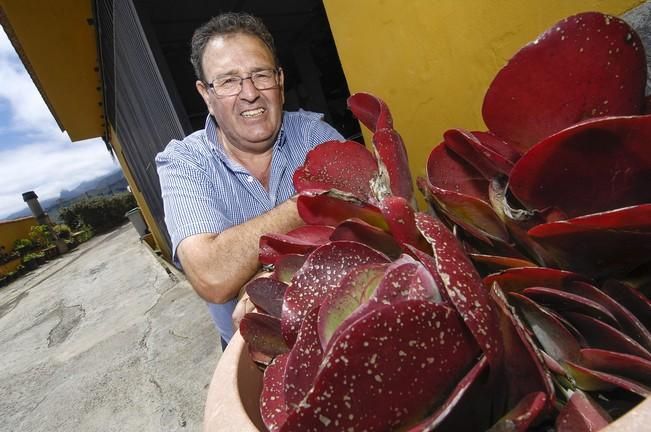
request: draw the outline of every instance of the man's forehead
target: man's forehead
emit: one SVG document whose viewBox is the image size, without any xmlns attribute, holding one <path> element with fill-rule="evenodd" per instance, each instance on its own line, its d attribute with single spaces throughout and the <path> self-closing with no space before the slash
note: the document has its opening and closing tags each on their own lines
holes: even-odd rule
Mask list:
<svg viewBox="0 0 651 432">
<path fill-rule="evenodd" d="M 275 66 L 274 56 L 268 46 L 257 36 L 246 33 L 232 33 L 230 34 L 222 34 L 213 36 L 208 42 L 203 54 L 203 59 L 204 69 L 206 73 L 217 72 L 221 75 L 241 72 L 246 68 L 246 72 L 250 72 Z M 211 71 L 207 69 L 219 68 L 219 71 Z"/>
</svg>

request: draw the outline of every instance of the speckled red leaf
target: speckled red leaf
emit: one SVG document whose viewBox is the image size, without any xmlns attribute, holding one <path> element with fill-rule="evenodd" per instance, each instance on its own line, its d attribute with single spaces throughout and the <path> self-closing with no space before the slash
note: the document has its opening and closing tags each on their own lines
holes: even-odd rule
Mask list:
<svg viewBox="0 0 651 432">
<path fill-rule="evenodd" d="M 597 348 L 630 354 L 642 357 L 651 361 L 651 353 L 629 336 L 617 329 L 599 320 L 583 314 L 569 312 L 563 314 L 576 328 L 583 336 L 589 344 L 591 348 Z"/>
<path fill-rule="evenodd" d="M 400 245 L 391 235 L 382 230 L 359 219 L 350 219 L 340 223 L 330 237 L 332 241 L 342 240 L 355 241 L 364 244 L 385 254 L 392 259 L 396 259 L 402 252 Z"/>
<path fill-rule="evenodd" d="M 636 340 L 647 349 L 651 351 L 651 333 L 638 318 L 626 308 L 603 291 L 587 283 L 579 281 L 573 281 L 563 286 L 562 289 L 592 300 L 600 304 L 608 310 L 617 320 L 623 331 Z"/>
<path fill-rule="evenodd" d="M 427 179 L 432 185 L 442 189 L 474 197 L 488 202 L 488 182 L 478 171 L 459 156 L 448 148 L 447 144 L 443 142 L 433 149 L 428 157 L 427 166 Z M 422 190 L 421 182 L 419 180 L 419 188 Z"/>
<path fill-rule="evenodd" d="M 280 318 L 282 309 L 283 300 L 287 284 L 272 278 L 259 277 L 253 280 L 246 285 L 245 289 L 250 299 L 255 305 L 259 309 L 276 318 Z"/>
<path fill-rule="evenodd" d="M 408 429 L 408 432 L 422 432 L 438 430 L 447 431 L 457 431 L 462 427 L 471 430 L 484 430 L 487 426 L 489 415 L 484 416 L 478 415 L 477 407 L 485 410 L 491 406 L 481 398 L 482 391 L 486 390 L 486 380 L 480 379 L 488 372 L 488 361 L 483 355 L 472 368 L 459 382 L 442 405 L 437 408 L 435 412 L 418 424 Z M 473 418 L 468 417 L 467 412 L 473 412 Z"/>
<path fill-rule="evenodd" d="M 611 117 L 592 120 L 566 129 L 545 139 L 525 154 L 514 166 L 509 179 L 509 189 L 526 208 L 541 210 L 549 208 L 558 209 L 570 218 L 625 207 L 651 202 L 651 152 L 648 145 L 651 140 L 651 116 Z"/>
<path fill-rule="evenodd" d="M 503 222 L 487 202 L 474 197 L 443 189 L 434 186 L 430 184 L 426 184 L 428 194 L 438 210 L 456 224 L 473 236 L 491 245 L 493 239 L 505 243 L 509 241 L 509 234 Z"/>
<path fill-rule="evenodd" d="M 393 128 L 393 124 L 391 115 L 387 106 L 382 100 L 368 93 L 361 92 L 351 95 L 347 100 L 347 105 L 355 117 L 364 124 L 367 128 L 373 132 L 380 129 Z"/>
<path fill-rule="evenodd" d="M 368 308 L 364 307 L 375 292 L 387 269 L 388 264 L 367 264 L 351 270 L 341 281 L 328 298 L 322 303 L 318 317 L 317 329 L 321 345 L 325 350 L 334 335 L 338 332 L 344 331 L 346 326 L 351 323 L 355 317 L 359 318 Z"/>
<path fill-rule="evenodd" d="M 646 58 L 640 39 L 628 25 L 618 18 L 606 16 L 596 12 L 589 12 L 566 18 L 554 25 L 534 41 L 522 48 L 495 77 L 485 96 L 482 111 L 485 123 L 492 132 L 523 149 L 529 148 L 541 139 L 582 120 L 597 116 L 638 114 L 642 111 L 646 76 Z"/>
<path fill-rule="evenodd" d="M 272 275 L 273 278 L 281 282 L 288 284 L 291 280 L 296 272 L 301 268 L 307 258 L 307 255 L 287 254 L 279 258 L 274 265 L 274 271 Z"/>
<path fill-rule="evenodd" d="M 492 427 L 487 432 L 526 432 L 538 419 L 548 406 L 548 399 L 545 393 L 539 392 L 534 393 L 530 393 L 523 397 L 516 406 L 503 417 Z"/>
<path fill-rule="evenodd" d="M 332 191 L 315 191 L 305 192 L 300 195 L 297 200 L 297 208 L 300 216 L 306 224 L 313 225 L 324 225 L 335 226 L 348 219 L 355 218 L 360 219 L 383 230 L 388 230 L 388 225 L 381 212 L 377 207 L 366 202 L 358 199 L 351 195 Z"/>
<path fill-rule="evenodd" d="M 568 311 L 578 312 L 606 322 L 614 326 L 619 326 L 617 319 L 604 307 L 600 304 L 592 300 L 576 294 L 552 288 L 540 287 L 531 287 L 523 290 L 522 294 L 539 304 L 561 313 Z"/>
<path fill-rule="evenodd" d="M 448 296 L 447 291 L 443 289 L 443 280 L 438 272 L 435 259 L 430 255 L 412 246 L 407 245 L 407 251 L 413 257 L 423 264 L 428 271 L 432 277 L 437 287 L 439 287 L 439 293 L 441 296 L 442 300 L 451 306 L 452 304 Z"/>
<path fill-rule="evenodd" d="M 540 225 L 529 230 L 528 234 L 551 253 L 560 265 L 564 268 L 595 277 L 612 274 L 627 272 L 648 261 L 651 254 L 651 204 L 646 204 L 550 223 Z"/>
<path fill-rule="evenodd" d="M 482 136 L 486 140 L 491 139 L 491 143 L 500 140 L 498 138 L 486 133 L 483 136 L 478 133 L 459 129 L 449 129 L 444 134 L 444 139 L 448 148 L 453 151 L 483 175 L 485 179 L 489 180 L 498 175 L 503 174 L 508 175 L 513 167 L 514 162 L 520 157 L 517 151 L 511 152 L 509 156 L 513 157 L 513 153 L 519 156 L 512 160 L 484 144 L 479 137 Z M 508 149 L 508 144 L 504 143 L 504 147 Z"/>
<path fill-rule="evenodd" d="M 542 354 L 535 344 L 525 326 L 507 301 L 502 291 L 496 283 L 490 290 L 490 295 L 495 304 L 499 320 L 500 333 L 504 347 L 504 359 L 503 368 L 507 389 L 507 407 L 512 407 L 528 394 L 535 392 L 544 392 L 550 401 L 555 400 L 552 378 L 542 359 Z"/>
<path fill-rule="evenodd" d="M 491 287 L 496 281 L 501 289 L 506 292 L 521 292 L 523 289 L 534 286 L 542 286 L 559 289 L 566 283 L 570 281 L 577 280 L 588 281 L 585 277 L 575 273 L 544 267 L 524 267 L 508 269 L 498 273 L 487 276 L 483 280 L 485 287 Z"/>
<path fill-rule="evenodd" d="M 532 267 L 536 267 L 536 264 L 530 261 L 524 259 L 505 256 L 499 256 L 476 253 L 469 253 L 468 255 L 480 272 L 484 272 L 483 274 L 496 272 L 511 268 Z"/>
<path fill-rule="evenodd" d="M 301 326 L 295 343 L 290 352 L 287 362 L 285 377 L 285 392 L 286 404 L 290 409 L 294 409 L 300 402 L 311 388 L 314 377 L 315 377 L 324 354 L 319 339 L 317 329 L 317 319 L 319 312 L 319 307 L 316 307 L 306 314 Z"/>
<path fill-rule="evenodd" d="M 501 361 L 502 347 L 499 338 L 499 331 L 495 312 L 491 306 L 487 291 L 482 285 L 481 279 L 468 257 L 464 253 L 460 244 L 451 232 L 439 221 L 425 213 L 416 213 L 416 225 L 426 239 L 432 246 L 434 261 L 437 273 L 443 284 L 438 288 L 445 293 L 444 298 L 449 299 L 459 313 L 487 357 L 492 369 L 497 370 Z"/>
<path fill-rule="evenodd" d="M 389 180 L 390 191 L 392 195 L 401 197 L 415 205 L 412 178 L 409 166 L 407 152 L 401 137 L 394 129 L 378 129 L 373 136 L 373 143 L 380 170 L 386 169 Z"/>
<path fill-rule="evenodd" d="M 567 403 L 560 411 L 555 424 L 557 432 L 568 432 L 597 431 L 602 429 L 608 425 L 612 420 L 608 414 L 586 393 L 576 390 L 572 395 Z"/>
<path fill-rule="evenodd" d="M 260 411 L 262 419 L 265 425 L 270 432 L 277 431 L 285 421 L 288 415 L 288 411 L 285 399 L 284 379 L 286 366 L 288 358 L 288 353 L 277 356 L 265 370 L 263 380 L 263 385 L 260 400 Z"/>
<path fill-rule="evenodd" d="M 386 304 L 409 299 L 427 300 L 437 303 L 442 301 L 438 286 L 430 273 L 423 264 L 407 255 L 403 255 L 397 260 L 390 264 L 383 279 L 381 281 L 371 300 L 380 303 Z"/>
<path fill-rule="evenodd" d="M 248 344 L 250 352 L 258 352 L 271 358 L 289 351 L 288 347 L 283 338 L 281 331 L 281 324 L 279 319 L 265 314 L 253 312 L 246 314 L 240 323 L 240 332 L 243 338 Z"/>
<path fill-rule="evenodd" d="M 548 354 L 555 360 L 561 363 L 566 360 L 577 361 L 580 357 L 580 347 L 577 341 L 574 337 L 563 325 L 558 319 L 532 300 L 518 293 L 512 292 L 508 294 L 509 301 L 515 305 L 518 311 L 524 318 L 544 351 Z"/>
<path fill-rule="evenodd" d="M 409 244 L 423 250 L 429 249 L 428 245 L 418 229 L 415 222 L 414 209 L 405 198 L 394 196 L 388 196 L 380 202 L 379 207 L 389 226 L 389 230 L 393 237 L 400 243 Z"/>
<path fill-rule="evenodd" d="M 275 264 L 280 256 L 288 254 L 307 254 L 317 247 L 326 243 L 334 229 L 330 226 L 309 225 L 297 228 L 285 234 L 266 234 L 260 237 L 259 244 L 259 259 L 262 264 Z"/>
<path fill-rule="evenodd" d="M 478 352 L 477 346 L 454 311 L 444 306 L 424 301 L 410 300 L 375 310 L 356 321 L 333 342 L 332 349 L 325 357 L 312 389 L 300 407 L 290 415 L 281 430 L 288 431 L 328 430 L 341 431 L 350 428 L 357 430 L 391 430 L 417 423 L 433 408 L 442 403 L 459 380 L 469 368 Z M 389 325 L 395 331 L 387 332 Z"/>
<path fill-rule="evenodd" d="M 389 258 L 363 244 L 347 241 L 337 241 L 321 246 L 311 253 L 306 262 L 295 275 L 286 291 L 282 314 L 282 333 L 288 345 L 292 347 L 304 316 L 314 307 L 319 305 L 331 294 L 348 272 L 358 266 L 366 264 L 389 262 Z"/>
<path fill-rule="evenodd" d="M 647 329 L 651 330 L 651 300 L 625 282 L 614 280 L 609 280 L 604 285 L 603 290 L 630 311 L 644 324 Z"/>
<path fill-rule="evenodd" d="M 575 381 L 577 387 L 585 391 L 607 391 L 616 388 L 620 388 L 639 395 L 643 397 L 651 396 L 651 389 L 636 381 L 600 371 L 595 371 L 570 361 L 566 361 L 566 368 Z"/>
<path fill-rule="evenodd" d="M 593 348 L 586 348 L 581 350 L 582 364 L 592 369 L 630 378 L 651 387 L 651 361 L 635 355 Z"/>
<path fill-rule="evenodd" d="M 293 176 L 294 186 L 298 192 L 311 189 L 335 189 L 353 194 L 363 200 L 368 200 L 372 196 L 371 189 L 371 182 L 378 174 L 377 162 L 371 153 L 361 144 L 351 141 L 327 141 L 312 149 L 307 155 L 304 165 L 297 169 Z"/>
</svg>

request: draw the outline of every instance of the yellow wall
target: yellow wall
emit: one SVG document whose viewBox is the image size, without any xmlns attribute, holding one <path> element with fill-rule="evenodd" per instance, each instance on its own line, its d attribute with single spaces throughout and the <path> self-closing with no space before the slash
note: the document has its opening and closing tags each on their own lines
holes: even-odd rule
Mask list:
<svg viewBox="0 0 651 432">
<path fill-rule="evenodd" d="M 0 246 L 4 246 L 7 253 L 13 250 L 13 246 L 15 241 L 22 238 L 29 238 L 29 235 L 31 227 L 37 225 L 37 223 L 34 217 L 26 217 L 24 218 L 0 222 Z"/>
<path fill-rule="evenodd" d="M 593 10 L 618 15 L 640 4 L 642 0 L 558 0 L 536 1 L 510 0 L 323 0 L 351 94 L 362 91 L 373 93 L 387 102 L 393 115 L 395 128 L 402 136 L 409 152 L 411 169 L 414 176 L 423 175 L 428 154 L 440 141 L 444 131 L 454 127 L 485 130 L 481 115 L 481 106 L 486 89 L 497 72 L 518 49 L 563 17 L 580 12 Z M 365 131 L 366 142 L 370 143 L 369 134 Z"/>
</svg>

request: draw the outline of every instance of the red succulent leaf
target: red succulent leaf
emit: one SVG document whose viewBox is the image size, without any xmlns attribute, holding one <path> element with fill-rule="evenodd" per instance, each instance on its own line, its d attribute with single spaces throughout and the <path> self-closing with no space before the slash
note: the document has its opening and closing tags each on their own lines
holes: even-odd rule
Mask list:
<svg viewBox="0 0 651 432">
<path fill-rule="evenodd" d="M 548 399 L 545 393 L 539 392 L 530 393 L 523 397 L 513 409 L 512 409 L 493 426 L 487 432 L 525 432 L 529 430 L 529 427 L 536 423 L 548 407 Z"/>
<path fill-rule="evenodd" d="M 609 280 L 604 285 L 603 290 L 630 311 L 642 322 L 647 329 L 651 329 L 651 301 L 645 296 L 637 290 L 633 288 L 627 283 L 615 280 Z"/>
<path fill-rule="evenodd" d="M 576 273 L 544 267 L 524 267 L 520 268 L 511 268 L 498 273 L 487 276 L 483 280 L 485 286 L 490 287 L 496 282 L 504 292 L 520 292 L 526 288 L 534 286 L 541 286 L 559 289 L 563 287 L 567 282 L 576 280 L 587 281 L 585 277 Z"/>
<path fill-rule="evenodd" d="M 623 330 L 647 349 L 651 351 L 651 333 L 638 318 L 627 309 L 603 291 L 590 284 L 579 281 L 574 281 L 565 285 L 562 289 L 592 300 L 598 303 L 608 310 L 616 319 Z"/>
<path fill-rule="evenodd" d="M 381 212 L 377 207 L 357 198 L 352 195 L 339 192 L 334 190 L 326 191 L 316 191 L 304 192 L 297 198 L 297 208 L 300 216 L 306 224 L 313 225 L 323 225 L 336 226 L 347 219 L 356 218 L 384 230 L 388 230 L 388 225 Z"/>
<path fill-rule="evenodd" d="M 274 271 L 271 277 L 286 284 L 290 282 L 294 275 L 302 266 L 307 258 L 307 255 L 287 254 L 279 258 L 274 265 Z"/>
<path fill-rule="evenodd" d="M 347 99 L 347 105 L 355 117 L 364 124 L 367 128 L 373 132 L 380 129 L 393 128 L 392 118 L 389 110 L 386 104 L 380 99 L 368 93 L 359 92 L 352 95 Z"/>
<path fill-rule="evenodd" d="M 611 373 L 620 376 L 630 378 L 646 385 L 651 386 L 651 361 L 634 355 L 593 348 L 586 348 L 581 350 L 582 364 L 594 370 Z"/>
<path fill-rule="evenodd" d="M 263 385 L 260 400 L 260 411 L 262 419 L 265 425 L 270 432 L 277 431 L 287 418 L 288 413 L 285 396 L 284 376 L 288 358 L 288 354 L 283 354 L 276 357 L 265 370 L 263 380 Z"/>
<path fill-rule="evenodd" d="M 568 402 L 561 410 L 556 420 L 556 432 L 596 431 L 600 430 L 607 426 L 612 420 L 608 414 L 587 394 L 579 390 L 573 393 Z"/>
<path fill-rule="evenodd" d="M 425 213 L 416 213 L 416 225 L 426 239 L 432 246 L 434 260 L 436 272 L 443 284 L 438 289 L 445 291 L 444 298 L 449 299 L 459 313 L 487 357 L 492 369 L 497 370 L 501 361 L 502 347 L 499 338 L 499 332 L 495 313 L 491 306 L 487 290 L 483 289 L 481 279 L 468 257 L 464 253 L 460 244 L 451 232 L 439 221 Z"/>
<path fill-rule="evenodd" d="M 281 324 L 279 319 L 265 314 L 252 312 L 246 314 L 240 323 L 240 332 L 243 338 L 248 343 L 249 351 L 260 353 L 271 358 L 289 351 L 288 347 L 283 339 L 281 331 Z"/>
<path fill-rule="evenodd" d="M 584 297 L 573 293 L 552 288 L 540 287 L 531 287 L 523 290 L 522 294 L 539 304 L 561 313 L 568 311 L 581 313 L 609 323 L 611 325 L 619 327 L 617 319 L 603 306 L 599 303 Z"/>
<path fill-rule="evenodd" d="M 446 190 L 474 197 L 488 202 L 488 181 L 473 167 L 449 148 L 445 142 L 443 142 L 433 149 L 428 157 L 427 166 L 427 180 L 434 186 Z M 419 179 L 419 187 L 425 195 L 423 185 Z"/>
<path fill-rule="evenodd" d="M 259 259 L 262 264 L 274 264 L 280 256 L 288 254 L 305 254 L 310 252 L 317 247 L 326 243 L 334 229 L 330 226 L 309 225 L 299 227 L 285 234 L 280 234 L 276 233 L 261 235 L 259 242 Z"/>
<path fill-rule="evenodd" d="M 478 239 L 491 245 L 493 240 L 505 243 L 509 242 L 509 235 L 503 222 L 487 202 L 472 196 L 462 194 L 448 190 L 441 189 L 430 184 L 426 184 L 428 194 L 438 210 L 452 221 L 470 234 Z"/>
<path fill-rule="evenodd" d="M 296 341 L 289 354 L 286 368 L 284 389 L 287 406 L 291 409 L 295 408 L 305 396 L 311 387 L 324 354 L 319 339 L 317 329 L 317 318 L 319 314 L 319 307 L 315 307 L 306 315 L 301 325 Z"/>
<path fill-rule="evenodd" d="M 510 301 L 514 303 L 517 309 L 528 323 L 538 342 L 546 353 L 550 355 L 556 361 L 561 363 L 566 360 L 575 361 L 580 360 L 580 347 L 577 341 L 574 337 L 556 317 L 532 300 L 518 293 L 512 292 L 508 294 Z"/>
<path fill-rule="evenodd" d="M 483 269 L 482 271 L 489 273 L 500 271 L 511 268 L 530 267 L 536 267 L 536 264 L 530 261 L 520 258 L 505 256 L 498 256 L 476 253 L 468 253 L 469 256 L 477 268 Z"/>
<path fill-rule="evenodd" d="M 487 373 L 489 364 L 486 357 L 482 356 L 464 377 L 458 383 L 445 402 L 438 407 L 435 412 L 418 424 L 408 429 L 408 432 L 422 432 L 438 430 L 460 430 L 460 426 L 469 430 L 484 430 L 487 425 L 472 424 L 487 421 L 489 416 L 477 415 L 477 408 L 486 410 L 489 406 L 482 397 L 478 397 L 486 386 L 481 378 Z M 467 416 L 468 411 L 475 414 L 472 419 Z M 461 425 L 457 425 L 460 421 Z"/>
<path fill-rule="evenodd" d="M 528 209 L 544 210 L 549 208 L 558 209 L 570 218 L 651 202 L 651 152 L 648 145 L 651 140 L 651 116 L 636 116 L 632 117 L 609 117 L 591 120 L 575 125 L 545 139 L 526 153 L 514 166 L 509 179 L 509 189 L 520 202 Z"/>
<path fill-rule="evenodd" d="M 453 151 L 483 175 L 486 180 L 490 180 L 494 177 L 503 174 L 508 175 L 513 167 L 514 162 L 483 143 L 475 133 L 460 129 L 449 129 L 444 134 L 444 139 L 448 149 Z M 491 142 L 500 141 L 500 139 L 489 134 L 484 134 L 484 139 Z M 504 148 L 508 146 L 505 142 Z M 516 150 L 515 154 L 519 154 Z"/>
<path fill-rule="evenodd" d="M 542 357 L 543 353 L 538 349 L 521 320 L 508 303 L 498 284 L 494 284 L 490 290 L 490 295 L 496 306 L 502 343 L 504 347 L 504 374 L 508 391 L 507 407 L 512 407 L 528 394 L 538 392 L 544 392 L 550 401 L 555 401 L 554 388 L 551 376 Z"/>
<path fill-rule="evenodd" d="M 633 269 L 649 260 L 651 256 L 651 204 L 646 204 L 555 222 L 540 225 L 529 230 L 528 234 L 551 253 L 562 267 L 595 277 L 611 274 L 622 273 Z"/>
<path fill-rule="evenodd" d="M 311 391 L 297 410 L 291 413 L 281 430 L 289 431 L 300 430 L 378 430 L 396 429 L 402 426 L 407 427 L 421 420 L 429 410 L 443 402 L 459 380 L 469 368 L 478 352 L 477 346 L 454 311 L 444 306 L 425 301 L 409 300 L 381 308 L 363 316 L 339 335 L 324 359 Z M 389 325 L 395 331 L 387 332 Z"/>
<path fill-rule="evenodd" d="M 293 176 L 294 186 L 298 192 L 311 189 L 335 189 L 350 193 L 363 200 L 368 200 L 372 195 L 371 184 L 378 174 L 377 162 L 371 153 L 362 145 L 353 141 L 326 141 L 308 152 L 304 165 L 297 169 Z"/>
<path fill-rule="evenodd" d="M 511 144 L 503 140 L 493 133 L 489 131 L 481 132 L 483 131 L 473 131 L 472 134 L 481 144 L 484 147 L 499 155 L 512 165 L 522 156 L 522 152 Z"/>
<path fill-rule="evenodd" d="M 447 291 L 443 289 L 443 280 L 438 272 L 436 263 L 435 259 L 431 256 L 422 251 L 417 249 L 413 246 L 407 245 L 407 250 L 409 254 L 423 264 L 433 278 L 434 282 L 439 289 L 439 293 L 441 297 L 448 305 L 452 305 L 448 296 Z"/>
<path fill-rule="evenodd" d="M 321 246 L 312 252 L 305 263 L 295 275 L 286 291 L 282 311 L 282 333 L 288 345 L 292 347 L 304 316 L 313 308 L 321 304 L 331 294 L 348 272 L 358 266 L 367 264 L 388 262 L 389 258 L 363 244 L 347 241 L 337 241 Z"/>
<path fill-rule="evenodd" d="M 585 338 L 591 348 L 597 348 L 635 355 L 651 361 L 651 353 L 629 336 L 617 329 L 599 320 L 589 316 L 577 313 L 568 312 L 563 314 Z"/>
<path fill-rule="evenodd" d="M 380 251 L 392 259 L 398 258 L 402 252 L 401 246 L 391 235 L 386 232 L 359 219 L 350 219 L 340 223 L 330 237 L 331 241 L 346 240 L 362 243 L 376 250 Z"/>
<path fill-rule="evenodd" d="M 389 226 L 389 230 L 393 237 L 400 243 L 409 244 L 423 250 L 429 249 L 428 245 L 421 234 L 416 225 L 414 209 L 405 198 L 394 196 L 388 196 L 381 201 L 379 207 Z"/>
<path fill-rule="evenodd" d="M 368 308 L 364 307 L 377 289 L 387 269 L 387 264 L 368 264 L 353 269 L 346 275 L 328 298 L 322 303 L 318 317 L 318 335 L 321 345 L 325 350 L 333 336 L 344 331 L 347 326 L 366 312 Z"/>
<path fill-rule="evenodd" d="M 409 168 L 407 152 L 401 137 L 394 129 L 378 129 L 373 136 L 373 143 L 380 171 L 386 170 L 386 174 L 389 180 L 390 192 L 392 195 L 404 198 L 408 202 L 415 206 L 414 193 L 411 173 Z"/>
<path fill-rule="evenodd" d="M 441 303 L 441 296 L 436 282 L 430 273 L 423 264 L 407 255 L 403 255 L 397 260 L 390 264 L 385 274 L 371 300 L 383 304 L 394 303 L 398 301 L 410 299 L 427 300 L 437 303 Z"/>
<path fill-rule="evenodd" d="M 543 138 L 587 118 L 609 115 L 637 115 L 642 111 L 646 76 L 646 58 L 640 39 L 623 20 L 595 12 L 589 12 L 566 18 L 554 25 L 534 41 L 521 49 L 495 77 L 485 96 L 482 111 L 484 121 L 490 130 L 507 141 L 525 150 Z"/>
<path fill-rule="evenodd" d="M 615 375 L 599 371 L 595 371 L 570 361 L 566 361 L 566 368 L 575 381 L 577 387 L 585 391 L 607 391 L 618 387 L 630 392 L 637 394 L 643 397 L 651 396 L 651 389 L 633 380 L 625 378 Z"/>
<path fill-rule="evenodd" d="M 246 285 L 245 289 L 250 299 L 257 308 L 276 318 L 280 318 L 282 309 L 283 300 L 287 284 L 271 278 L 260 277 L 253 280 Z"/>
</svg>

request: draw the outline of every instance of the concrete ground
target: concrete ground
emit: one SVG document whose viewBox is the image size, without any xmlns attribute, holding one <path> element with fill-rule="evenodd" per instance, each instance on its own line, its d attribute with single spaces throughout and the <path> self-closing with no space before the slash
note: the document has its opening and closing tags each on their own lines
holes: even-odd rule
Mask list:
<svg viewBox="0 0 651 432">
<path fill-rule="evenodd" d="M 50 262 L 0 290 L 0 431 L 196 431 L 200 430 L 207 389 L 221 351 L 217 334 L 213 327 L 205 305 L 192 290 L 188 283 L 166 269 L 139 239 L 131 225 L 124 225 L 113 232 L 93 238 L 69 253 Z"/>
</svg>

